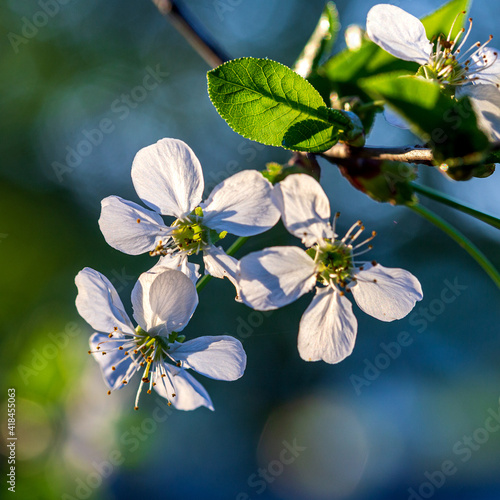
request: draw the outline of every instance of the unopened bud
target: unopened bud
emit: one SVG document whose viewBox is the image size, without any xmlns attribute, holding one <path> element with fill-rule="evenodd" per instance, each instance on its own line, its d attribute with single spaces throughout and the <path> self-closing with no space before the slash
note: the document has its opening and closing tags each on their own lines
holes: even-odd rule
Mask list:
<svg viewBox="0 0 500 500">
<path fill-rule="evenodd" d="M 344 131 L 341 135 L 341 139 L 345 142 L 354 147 L 360 147 L 364 146 L 365 142 L 365 138 L 364 129 L 363 125 L 359 117 L 354 113 L 350 111 L 341 111 L 342 114 L 347 117 L 350 121 L 350 127 Z"/>
</svg>

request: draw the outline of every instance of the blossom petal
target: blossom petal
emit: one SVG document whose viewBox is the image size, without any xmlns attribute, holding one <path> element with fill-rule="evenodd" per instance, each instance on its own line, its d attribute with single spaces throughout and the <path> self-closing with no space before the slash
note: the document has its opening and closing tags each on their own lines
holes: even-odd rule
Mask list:
<svg viewBox="0 0 500 500">
<path fill-rule="evenodd" d="M 180 140 L 166 138 L 140 150 L 133 161 L 132 172 L 132 180 L 137 193 L 143 202 L 151 208 L 164 215 L 173 215 L 180 218 L 192 211 L 201 202 L 204 186 L 204 182 L 201 164 L 189 146 Z"/>
<path fill-rule="evenodd" d="M 388 123 L 392 126 L 402 129 L 407 130 L 411 128 L 409 122 L 395 111 L 389 107 L 384 108 L 384 117 Z"/>
<path fill-rule="evenodd" d="M 132 292 L 132 303 L 134 311 L 134 317 L 139 325 L 151 335 L 167 335 L 174 331 L 178 332 L 182 331 L 189 321 L 198 303 L 198 296 L 193 282 L 182 272 L 166 268 L 162 273 L 145 273 L 141 274 Z"/>
<path fill-rule="evenodd" d="M 292 174 L 276 185 L 273 195 L 282 215 L 282 221 L 289 232 L 300 239 L 308 247 L 325 238 L 333 238 L 334 234 L 329 221 L 331 213 L 329 200 L 319 183 L 308 174 Z"/>
<path fill-rule="evenodd" d="M 182 343 L 175 343 L 171 348 L 169 352 L 176 361 L 183 361 L 183 368 L 190 368 L 207 377 L 218 380 L 233 381 L 238 379 L 243 375 L 246 365 L 247 358 L 241 342 L 233 337 L 232 336 L 204 336 Z"/>
<path fill-rule="evenodd" d="M 75 277 L 75 283 L 78 289 L 78 294 L 76 298 L 76 307 L 81 317 L 93 328 L 99 332 L 115 334 L 115 328 L 117 328 L 116 336 L 120 336 L 120 332 L 134 333 L 134 328 L 114 287 L 110 281 L 100 273 L 90 268 L 85 268 Z"/>
<path fill-rule="evenodd" d="M 470 57 L 473 61 L 472 67 L 474 65 L 477 69 L 470 70 L 472 78 L 477 78 L 474 83 L 483 84 L 491 84 L 495 85 L 500 84 L 500 66 L 499 51 L 492 47 L 483 47 L 478 54 L 474 54 Z"/>
<path fill-rule="evenodd" d="M 212 246 L 207 247 L 204 251 L 204 256 L 205 272 L 217 278 L 228 278 L 232 283 L 235 286 L 237 295 L 235 300 L 240 301 L 240 289 L 237 276 L 238 268 L 238 260 L 231 256 L 227 255 L 221 247 Z"/>
<path fill-rule="evenodd" d="M 159 261 L 147 272 L 157 274 L 162 272 L 166 269 L 171 269 L 180 271 L 190 278 L 195 286 L 201 275 L 199 271 L 200 265 L 189 262 L 187 256 L 184 254 L 178 254 L 174 256 L 168 254 L 159 258 Z"/>
<path fill-rule="evenodd" d="M 378 4 L 371 8 L 367 16 L 366 28 L 369 38 L 387 52 L 396 57 L 403 60 L 416 62 L 422 65 L 427 64 L 432 52 L 432 45 L 428 39 L 422 22 L 417 18 L 397 6 L 386 4 Z"/>
<path fill-rule="evenodd" d="M 101 201 L 101 214 L 99 220 L 100 229 L 107 243 L 115 249 L 131 255 L 138 255 L 154 249 L 161 240 L 167 240 L 172 229 L 166 227 L 160 215 L 156 213 L 143 208 L 136 204 L 116 196 L 110 196 Z"/>
<path fill-rule="evenodd" d="M 423 298 L 421 286 L 417 278 L 407 271 L 399 268 L 387 268 L 379 264 L 373 266 L 367 262 L 361 271 L 356 272 L 356 284 L 350 288 L 354 298 L 361 310 L 379 320 L 388 322 L 405 317 L 413 308 L 416 302 Z"/>
<path fill-rule="evenodd" d="M 305 251 L 297 247 L 273 247 L 257 252 L 251 253 L 241 259 L 239 269 L 239 281 L 241 297 L 245 304 L 257 310 L 272 310 L 289 304 L 312 289 L 316 282 L 316 266 L 313 260 Z"/>
<path fill-rule="evenodd" d="M 488 136 L 491 141 L 500 141 L 500 90 L 496 85 L 486 84 L 479 85 L 466 85 L 457 88 L 456 93 L 457 99 L 468 95 L 477 118 L 479 128 Z"/>
<path fill-rule="evenodd" d="M 300 321 L 298 340 L 298 350 L 301 358 L 307 361 L 315 361 L 322 360 L 328 363 L 334 364 L 341 361 L 351 354 L 354 347 L 357 330 L 357 321 L 352 311 L 352 303 L 332 287 L 318 288 L 316 295 Z"/>
<path fill-rule="evenodd" d="M 214 409 L 211 399 L 204 387 L 190 374 L 183 369 L 164 363 L 160 372 L 166 376 L 161 376 L 159 370 L 154 380 L 157 384 L 153 386 L 155 390 L 160 396 L 169 400 L 176 409 L 188 411 L 193 410 L 203 405 L 213 411 Z"/>
<path fill-rule="evenodd" d="M 136 358 L 132 351 L 126 357 L 124 354 L 125 350 L 117 350 L 120 345 L 124 345 L 131 344 L 126 340 L 119 342 L 110 342 L 106 344 L 109 339 L 107 335 L 95 333 L 90 337 L 89 343 L 94 358 L 99 364 L 105 382 L 109 389 L 116 390 L 124 387 L 124 380 L 128 382 L 140 367 L 139 363 Z M 106 349 L 107 344 L 113 350 Z"/>
<path fill-rule="evenodd" d="M 204 213 L 203 224 L 217 231 L 225 231 L 238 236 L 250 236 L 259 234 L 271 228 L 278 222 L 280 214 L 271 197 L 273 186 L 261 173 L 255 170 L 246 170 L 233 175 L 216 186 L 211 193 L 208 199 L 201 205 Z"/>
</svg>

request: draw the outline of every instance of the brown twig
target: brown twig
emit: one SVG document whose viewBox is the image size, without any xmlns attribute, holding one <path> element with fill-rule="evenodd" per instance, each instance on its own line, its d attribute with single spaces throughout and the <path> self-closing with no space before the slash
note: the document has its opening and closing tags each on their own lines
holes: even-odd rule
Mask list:
<svg viewBox="0 0 500 500">
<path fill-rule="evenodd" d="M 433 154 L 431 149 L 415 147 L 380 148 L 372 147 L 354 148 L 349 146 L 344 143 L 338 143 L 329 150 L 319 155 L 334 164 L 341 163 L 347 159 L 360 158 L 375 160 L 382 160 L 406 162 L 429 165 L 433 165 Z"/>
<path fill-rule="evenodd" d="M 188 42 L 193 48 L 206 62 L 210 67 L 214 68 L 222 64 L 230 59 L 226 54 L 204 35 L 201 26 L 196 25 L 193 19 L 180 9 L 177 2 L 169 0 L 152 0 L 162 15 L 167 18 L 170 22 Z"/>
</svg>

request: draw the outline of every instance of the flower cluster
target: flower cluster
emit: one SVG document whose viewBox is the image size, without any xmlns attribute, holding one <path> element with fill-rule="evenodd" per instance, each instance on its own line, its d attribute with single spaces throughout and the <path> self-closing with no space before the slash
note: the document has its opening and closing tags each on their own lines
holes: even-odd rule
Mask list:
<svg viewBox="0 0 500 500">
<path fill-rule="evenodd" d="M 203 181 L 201 165 L 191 149 L 180 140 L 164 139 L 138 152 L 132 167 L 132 179 L 139 197 L 151 210 L 114 196 L 103 199 L 99 224 L 106 241 L 114 248 L 133 255 L 147 252 L 160 258 L 152 268 L 140 276 L 132 292 L 134 327 L 113 285 L 97 271 L 85 267 L 76 277 L 78 292 L 76 303 L 79 313 L 96 331 L 90 339 L 90 352 L 99 363 L 110 393 L 127 385 L 136 372 L 141 372 L 135 406 L 137 410 L 143 386 L 149 394 L 154 390 L 178 409 L 189 410 L 202 406 L 214 409 L 209 395 L 187 369 L 217 380 L 235 380 L 242 376 L 246 365 L 246 356 L 240 341 L 228 336 L 197 337 L 188 341 L 182 333 L 198 305 L 196 284 L 200 276 L 198 264 L 189 263 L 188 256 L 202 252 L 206 272 L 217 278 L 228 277 L 237 289 L 237 299 L 258 310 L 270 310 L 287 305 L 315 287 L 317 291 L 300 323 L 298 342 L 299 354 L 307 361 L 323 360 L 329 363 L 338 363 L 352 352 L 357 331 L 357 323 L 346 295 L 350 293 L 363 311 L 382 321 L 392 321 L 404 317 L 423 296 L 419 281 L 406 270 L 386 268 L 375 262 L 362 262 L 357 258 L 370 248 L 374 234 L 358 243 L 364 228 L 358 220 L 340 240 L 335 233 L 336 214 L 332 227 L 328 198 L 317 181 L 305 174 L 292 174 L 274 186 L 258 171 L 242 171 L 216 186 L 206 201 L 202 203 Z M 280 217 L 288 231 L 301 239 L 306 249 L 293 246 L 273 247 L 247 255 L 239 262 L 216 245 L 228 233 L 240 236 L 250 236 L 264 232 L 276 224 Z M 161 216 L 172 216 L 176 219 L 168 227 Z"/>
<path fill-rule="evenodd" d="M 487 46 L 494 36 L 490 35 L 485 43 L 475 42 L 467 48 L 466 44 L 472 29 L 472 18 L 468 19 L 468 29 L 461 28 L 453 39 L 452 35 L 455 26 L 466 11 L 459 12 L 452 23 L 447 37 L 441 36 L 432 42 L 428 40 L 424 26 L 420 20 L 398 7 L 390 4 L 377 4 L 368 13 L 366 25 L 369 38 L 390 54 L 402 60 L 416 62 L 422 67 L 418 74 L 427 78 L 439 81 L 442 86 L 451 88 L 457 98 L 468 96 L 476 113 L 481 127 L 489 136 L 491 140 L 500 140 L 500 62 L 497 49 Z"/>
</svg>

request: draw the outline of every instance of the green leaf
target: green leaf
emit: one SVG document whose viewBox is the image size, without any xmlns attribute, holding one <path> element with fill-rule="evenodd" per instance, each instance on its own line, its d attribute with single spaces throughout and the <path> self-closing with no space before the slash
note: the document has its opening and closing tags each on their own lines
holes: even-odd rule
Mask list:
<svg viewBox="0 0 500 500">
<path fill-rule="evenodd" d="M 454 161 L 452 159 L 465 157 L 469 155 L 477 161 L 475 153 L 484 151 L 489 148 L 489 142 L 484 133 L 478 129 L 476 117 L 468 98 L 457 100 L 443 93 L 438 82 L 418 77 L 389 73 L 359 81 L 362 88 L 374 98 L 382 98 L 397 112 L 409 121 L 413 132 L 431 145 L 437 162 L 445 162 L 454 167 L 464 163 L 464 160 Z"/>
<path fill-rule="evenodd" d="M 285 148 L 297 151 L 322 152 L 332 147 L 338 140 L 338 130 L 330 124 L 319 120 L 309 119 L 311 120 L 304 120 L 296 124 L 291 126 L 285 134 L 282 143 Z"/>
<path fill-rule="evenodd" d="M 208 90 L 210 98 L 219 113 L 226 121 L 232 129 L 244 137 L 268 145 L 290 148 L 307 147 L 307 151 L 316 152 L 325 151 L 336 143 L 338 132 L 349 125 L 350 121 L 341 112 L 328 109 L 321 96 L 309 82 L 284 65 L 267 59 L 243 58 L 227 62 L 208 73 Z M 293 126 L 292 142 L 283 144 L 286 135 Z M 305 122 L 300 140 L 296 140 L 300 122 Z"/>
</svg>

